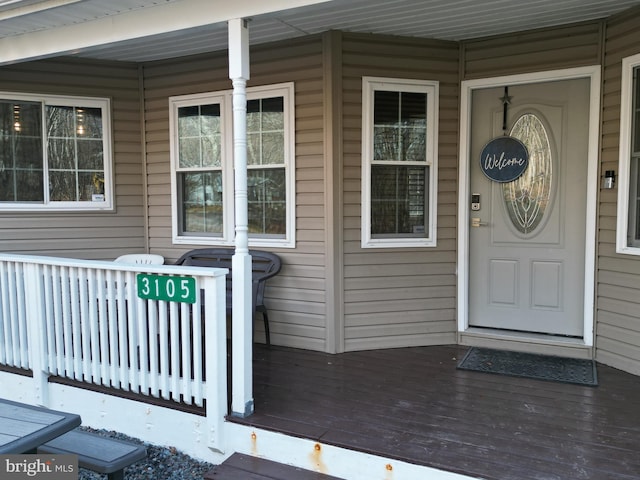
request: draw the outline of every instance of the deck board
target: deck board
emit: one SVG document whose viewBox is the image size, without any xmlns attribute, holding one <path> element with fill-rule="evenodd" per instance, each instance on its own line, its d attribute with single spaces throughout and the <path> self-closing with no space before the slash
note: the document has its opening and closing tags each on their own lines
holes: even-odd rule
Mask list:
<svg viewBox="0 0 640 480">
<path fill-rule="evenodd" d="M 256 346 L 254 357 L 254 389 L 255 413 L 249 418 L 232 420 L 321 442 L 473 476 L 496 480 L 557 479 L 629 480 L 640 478 L 640 378 L 603 365 L 598 365 L 599 387 L 592 387 L 459 370 L 455 367 L 467 348 L 459 346 L 443 346 L 357 352 L 335 355 L 285 348 Z"/>
<path fill-rule="evenodd" d="M 247 455 L 239 454 L 234 454 L 222 464 L 217 466 L 205 475 L 204 480 L 342 480 L 335 477 L 326 475 L 286 465 Z"/>
</svg>

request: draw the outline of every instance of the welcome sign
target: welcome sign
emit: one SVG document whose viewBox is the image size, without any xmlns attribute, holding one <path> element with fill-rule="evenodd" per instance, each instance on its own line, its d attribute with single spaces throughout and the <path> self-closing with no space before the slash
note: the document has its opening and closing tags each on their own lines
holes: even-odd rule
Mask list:
<svg viewBox="0 0 640 480">
<path fill-rule="evenodd" d="M 482 172 L 490 179 L 494 181 L 504 183 L 513 181 L 523 174 L 528 165 L 529 155 L 526 146 L 519 140 L 513 137 L 507 136 L 502 136 L 494 139 L 487 143 L 482 151 L 480 160 Z"/>
</svg>

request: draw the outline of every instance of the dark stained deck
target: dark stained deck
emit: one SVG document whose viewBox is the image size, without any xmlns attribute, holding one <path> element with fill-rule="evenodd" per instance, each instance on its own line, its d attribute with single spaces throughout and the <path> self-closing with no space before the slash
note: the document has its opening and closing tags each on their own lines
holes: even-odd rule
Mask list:
<svg viewBox="0 0 640 480">
<path fill-rule="evenodd" d="M 255 414 L 235 421 L 335 445 L 481 478 L 501 480 L 578 480 L 628 480 L 640 478 L 640 377 L 598 364 L 598 388 L 457 370 L 455 366 L 467 348 L 456 346 L 442 346 L 357 352 L 335 355 L 278 347 L 267 348 L 257 345 L 254 355 L 254 386 Z"/>
</svg>

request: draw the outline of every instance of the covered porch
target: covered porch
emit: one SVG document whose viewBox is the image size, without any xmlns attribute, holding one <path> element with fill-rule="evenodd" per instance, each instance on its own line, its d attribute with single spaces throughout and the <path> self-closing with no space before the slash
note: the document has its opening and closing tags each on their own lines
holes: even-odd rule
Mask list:
<svg viewBox="0 0 640 480">
<path fill-rule="evenodd" d="M 423 465 L 476 478 L 508 480 L 545 479 L 635 479 L 640 471 L 637 446 L 640 441 L 640 416 L 636 413 L 640 402 L 640 385 L 635 376 L 601 364 L 597 365 L 599 386 L 592 387 L 457 370 L 456 365 L 466 350 L 464 346 L 438 346 L 355 352 L 333 355 L 295 349 L 257 345 L 254 354 L 255 414 L 243 419 L 228 419 L 257 429 L 270 430 L 352 450 L 363 451 L 389 460 L 386 478 L 401 478 L 393 475 L 394 461 Z M 257 432 L 252 448 L 258 456 L 269 447 Z M 335 471 L 329 463 L 323 467 L 328 474 Z"/>
</svg>

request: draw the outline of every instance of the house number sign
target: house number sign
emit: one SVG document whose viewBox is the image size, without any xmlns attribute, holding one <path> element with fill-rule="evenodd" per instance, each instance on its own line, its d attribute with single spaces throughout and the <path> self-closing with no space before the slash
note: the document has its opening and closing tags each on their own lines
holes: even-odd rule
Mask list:
<svg viewBox="0 0 640 480">
<path fill-rule="evenodd" d="M 191 277 L 162 275 L 144 274 L 137 274 L 137 294 L 140 299 L 157 300 L 171 302 L 196 303 L 196 283 L 195 278 Z"/>
<path fill-rule="evenodd" d="M 482 151 L 480 159 L 481 168 L 484 174 L 490 179 L 494 181 L 504 183 L 513 181 L 522 175 L 528 166 L 529 155 L 526 146 L 519 140 L 510 136 L 505 135 L 495 138 L 486 144 Z"/>
</svg>

